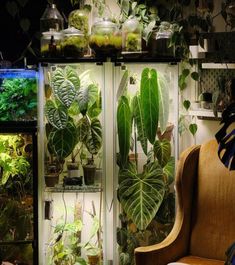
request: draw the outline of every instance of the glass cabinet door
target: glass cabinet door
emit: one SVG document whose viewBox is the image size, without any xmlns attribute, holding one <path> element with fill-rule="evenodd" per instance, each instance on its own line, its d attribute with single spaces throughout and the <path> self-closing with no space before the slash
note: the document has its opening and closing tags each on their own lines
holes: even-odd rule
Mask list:
<svg viewBox="0 0 235 265">
<path fill-rule="evenodd" d="M 7 127 L 9 123 L 1 123 L 0 142 L 0 167 L 0 232 L 0 262 L 10 262 L 16 264 L 25 264 L 30 265 L 37 264 L 38 256 L 38 243 L 37 239 L 38 235 L 37 225 L 38 221 L 37 208 L 37 155 L 36 126 L 31 131 L 25 127 L 23 128 L 17 127 L 20 123 L 13 123 L 10 129 Z"/>
<path fill-rule="evenodd" d="M 104 77 L 103 66 L 92 63 L 75 64 L 49 64 L 41 69 L 42 73 L 40 103 L 41 107 L 40 122 L 41 138 L 40 142 L 41 154 L 40 160 L 41 184 L 42 189 L 41 198 L 42 204 L 41 219 L 41 244 L 43 248 L 40 254 L 42 264 L 89 264 L 94 258 L 99 264 L 103 259 L 103 183 L 105 176 L 103 169 L 103 130 L 104 126 L 103 117 L 103 81 Z"/>
<path fill-rule="evenodd" d="M 117 211 L 116 224 L 117 229 L 116 238 L 116 255 L 115 264 L 126 265 L 130 265 L 134 264 L 134 249 L 139 246 L 145 246 L 154 244 L 163 240 L 173 227 L 175 212 L 175 201 L 173 185 L 175 172 L 174 167 L 178 154 L 178 66 L 165 63 L 123 63 L 121 67 L 116 67 L 116 92 L 113 94 L 116 102 L 115 114 L 116 130 L 116 164 L 115 185 L 117 188 L 116 213 Z"/>
</svg>

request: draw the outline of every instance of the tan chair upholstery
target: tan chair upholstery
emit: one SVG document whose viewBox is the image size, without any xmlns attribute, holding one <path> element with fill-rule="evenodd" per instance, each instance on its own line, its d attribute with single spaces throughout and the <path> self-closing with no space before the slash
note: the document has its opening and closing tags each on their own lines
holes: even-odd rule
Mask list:
<svg viewBox="0 0 235 265">
<path fill-rule="evenodd" d="M 177 167 L 177 172 L 175 181 L 177 200 L 177 211 L 175 223 L 171 232 L 165 240 L 158 244 L 146 247 L 140 247 L 135 249 L 135 255 L 136 265 L 164 265 L 173 262 L 178 262 L 196 265 L 223 265 L 226 257 L 224 252 L 235 240 L 235 171 L 229 171 L 221 162 L 218 157 L 217 152 L 218 145 L 214 139 L 200 146 L 192 146 L 181 154 Z"/>
</svg>

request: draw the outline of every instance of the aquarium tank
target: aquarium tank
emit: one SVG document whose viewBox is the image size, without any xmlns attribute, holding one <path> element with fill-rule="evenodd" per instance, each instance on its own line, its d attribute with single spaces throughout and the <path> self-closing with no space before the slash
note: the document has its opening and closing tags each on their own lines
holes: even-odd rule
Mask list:
<svg viewBox="0 0 235 265">
<path fill-rule="evenodd" d="M 38 75 L 37 71 L 33 70 L 21 69 L 0 69 L 0 121 L 19 121 L 36 120 L 37 116 L 37 95 L 38 79 Z"/>
</svg>

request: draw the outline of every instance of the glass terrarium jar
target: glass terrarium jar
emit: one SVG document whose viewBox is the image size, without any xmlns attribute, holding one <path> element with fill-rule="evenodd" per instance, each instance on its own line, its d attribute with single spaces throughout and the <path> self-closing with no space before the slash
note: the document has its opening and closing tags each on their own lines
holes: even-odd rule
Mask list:
<svg viewBox="0 0 235 265">
<path fill-rule="evenodd" d="M 141 26 L 139 22 L 136 18 L 129 18 L 131 19 L 127 19 L 123 24 L 122 29 L 122 48 L 124 52 L 140 52 L 142 47 L 142 35 Z"/>
<path fill-rule="evenodd" d="M 79 30 L 73 27 L 69 27 L 71 28 L 68 28 L 63 31 L 64 35 L 64 37 L 62 43 L 61 43 L 63 54 L 66 57 L 83 57 L 85 52 L 87 51 L 88 45 L 87 39 L 85 37 L 84 33 L 83 33 Z"/>
<path fill-rule="evenodd" d="M 69 27 L 73 27 L 81 31 L 85 36 L 86 37 L 88 36 L 89 26 L 89 19 L 88 12 L 84 9 L 78 9 L 71 11 L 68 17 L 68 25 Z"/>
<path fill-rule="evenodd" d="M 170 46 L 170 39 L 173 33 L 173 26 L 171 23 L 164 21 L 159 25 L 159 27 L 154 30 L 153 31 L 150 37 L 149 42 L 149 49 L 152 56 L 174 56 L 174 47 L 172 46 Z"/>
<path fill-rule="evenodd" d="M 118 25 L 108 20 L 103 20 L 97 22 L 92 26 L 91 33 L 89 40 L 89 45 L 91 49 L 95 52 L 96 56 L 98 55 L 105 56 L 111 56 L 115 55 L 122 50 L 122 38 Z"/>
<path fill-rule="evenodd" d="M 49 31 L 45 32 L 42 33 L 41 42 L 41 56 L 44 57 L 60 57 L 61 55 L 61 42 L 63 38 L 63 34 L 60 32 L 55 31 L 54 29 L 50 29 Z"/>
<path fill-rule="evenodd" d="M 50 30 L 50 29 L 54 29 L 55 31 L 59 31 L 63 30 L 64 26 L 63 27 L 64 21 L 64 20 L 62 16 L 58 10 L 55 4 L 52 4 L 47 6 L 41 18 L 40 19 L 40 32 L 46 32 Z"/>
</svg>

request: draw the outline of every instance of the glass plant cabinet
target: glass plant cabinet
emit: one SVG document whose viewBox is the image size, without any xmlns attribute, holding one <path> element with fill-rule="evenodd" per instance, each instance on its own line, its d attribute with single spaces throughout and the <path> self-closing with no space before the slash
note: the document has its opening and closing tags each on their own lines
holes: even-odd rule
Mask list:
<svg viewBox="0 0 235 265">
<path fill-rule="evenodd" d="M 38 264 L 38 201 L 37 136 L 37 99 L 38 75 L 36 71 L 21 69 L 0 69 L 0 82 L 1 86 L 0 99 L 1 103 L 0 112 L 0 232 L 0 263 L 9 262 L 16 264 L 25 264 L 29 265 Z"/>
<path fill-rule="evenodd" d="M 170 231 L 174 216 L 174 196 L 172 185 L 174 178 L 174 162 L 178 155 L 178 124 L 178 64 L 167 62 L 139 62 L 135 60 L 131 61 L 109 61 L 101 62 L 85 60 L 81 61 L 52 61 L 42 63 L 40 67 L 39 120 L 39 195 L 40 237 L 39 264 L 133 264 L 133 253 L 134 247 L 159 241 Z M 145 199 L 146 191 L 152 199 L 148 209 L 148 205 L 140 204 L 141 198 Z M 128 204 L 132 201 L 135 212 L 131 212 Z M 146 207 L 148 213 L 140 212 L 142 206 Z M 163 228 L 160 232 L 156 231 L 161 223 Z M 148 123 L 143 124 L 143 114 Z M 138 197 L 131 197 L 135 192 Z M 152 115 L 149 120 L 147 113 Z M 152 132 L 147 127 L 154 128 Z M 145 98 L 152 99 L 146 102 Z M 138 211 L 141 215 L 137 216 Z"/>
</svg>

